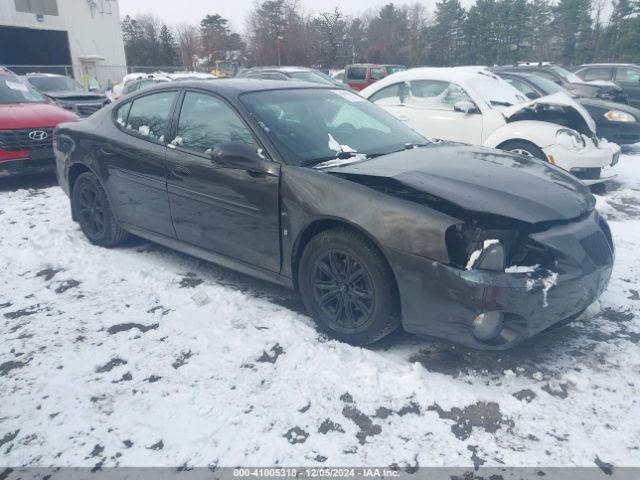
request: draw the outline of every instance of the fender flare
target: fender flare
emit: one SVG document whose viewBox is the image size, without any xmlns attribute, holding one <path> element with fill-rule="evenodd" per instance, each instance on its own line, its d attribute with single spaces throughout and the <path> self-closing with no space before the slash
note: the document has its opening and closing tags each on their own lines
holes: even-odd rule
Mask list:
<svg viewBox="0 0 640 480">
<path fill-rule="evenodd" d="M 496 148 L 500 145 L 508 141 L 515 140 L 523 140 L 532 143 L 542 149 L 555 144 L 555 137 L 556 133 L 561 127 L 553 123 L 536 121 L 516 121 L 518 122 L 507 123 L 491 133 L 483 143 L 483 147 Z"/>
</svg>

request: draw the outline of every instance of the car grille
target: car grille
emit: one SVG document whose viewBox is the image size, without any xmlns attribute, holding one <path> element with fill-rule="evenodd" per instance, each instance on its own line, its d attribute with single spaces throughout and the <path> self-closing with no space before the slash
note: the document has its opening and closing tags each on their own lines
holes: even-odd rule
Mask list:
<svg viewBox="0 0 640 480">
<path fill-rule="evenodd" d="M 88 116 L 92 114 L 101 109 L 103 105 L 100 103 L 94 103 L 90 104 L 76 104 L 78 112 L 81 116 Z"/>
<path fill-rule="evenodd" d="M 0 148 L 6 151 L 20 151 L 27 150 L 31 151 L 38 150 L 52 150 L 52 144 L 53 128 L 31 128 L 33 129 L 9 130 L 0 130 Z M 44 139 L 40 140 L 30 138 L 29 135 L 33 132 L 45 132 L 46 136 Z"/>
<path fill-rule="evenodd" d="M 599 266 L 604 266 L 611 262 L 612 258 L 612 252 L 611 247 L 604 233 L 600 232 L 594 232 L 594 233 L 582 239 L 580 242 L 582 246 L 594 263 Z"/>
</svg>

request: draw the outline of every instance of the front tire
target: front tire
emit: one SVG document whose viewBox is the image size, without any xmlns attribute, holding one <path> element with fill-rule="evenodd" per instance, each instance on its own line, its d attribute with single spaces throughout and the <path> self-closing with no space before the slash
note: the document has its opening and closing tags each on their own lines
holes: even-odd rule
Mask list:
<svg viewBox="0 0 640 480">
<path fill-rule="evenodd" d="M 78 176 L 73 186 L 72 193 L 72 208 L 83 232 L 92 244 L 107 247 L 113 247 L 123 242 L 129 234 L 118 225 L 104 189 L 97 178 L 93 173 L 87 172 Z"/>
<path fill-rule="evenodd" d="M 303 252 L 298 273 L 300 294 L 307 309 L 316 322 L 320 329 L 337 339 L 355 345 L 365 345 L 373 343 L 391 333 L 400 326 L 400 317 L 398 313 L 397 290 L 391 270 L 378 248 L 364 236 L 348 228 L 336 228 L 321 232 L 310 241 Z"/>
<path fill-rule="evenodd" d="M 540 159 L 544 161 L 548 161 L 547 157 L 541 149 L 536 145 L 530 142 L 523 140 L 513 140 L 504 143 L 498 147 L 500 149 L 532 158 L 536 158 Z"/>
</svg>

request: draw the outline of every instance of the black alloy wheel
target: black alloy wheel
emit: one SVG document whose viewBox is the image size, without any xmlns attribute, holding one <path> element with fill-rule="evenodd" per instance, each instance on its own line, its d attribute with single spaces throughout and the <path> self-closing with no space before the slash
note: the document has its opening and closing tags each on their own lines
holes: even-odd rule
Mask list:
<svg viewBox="0 0 640 480">
<path fill-rule="evenodd" d="M 320 329 L 339 340 L 356 345 L 364 345 L 372 343 L 391 333 L 400 326 L 399 304 L 397 288 L 393 274 L 386 260 L 376 245 L 363 235 L 352 229 L 345 227 L 338 227 L 321 232 L 311 239 L 304 249 L 299 263 L 298 274 L 298 288 L 306 307 Z"/>
<path fill-rule="evenodd" d="M 78 176 L 73 186 L 71 198 L 73 212 L 85 236 L 94 244 L 106 247 L 112 247 L 127 239 L 128 233 L 118 225 L 104 189 L 97 178 L 93 173 L 87 172 Z"/>
<path fill-rule="evenodd" d="M 314 298 L 318 305 L 329 321 L 329 326 L 333 329 L 347 333 L 364 325 L 370 317 L 373 309 L 374 297 L 371 276 L 361 264 L 348 253 L 340 250 L 329 250 L 325 255 L 317 258 L 313 266 L 313 276 L 312 281 Z"/>
<path fill-rule="evenodd" d="M 76 212 L 78 216 L 79 222 L 84 232 L 91 238 L 99 238 L 104 234 L 105 224 L 105 211 L 104 204 L 97 192 L 94 186 L 86 181 L 77 187 L 77 195 L 78 199 Z"/>
</svg>

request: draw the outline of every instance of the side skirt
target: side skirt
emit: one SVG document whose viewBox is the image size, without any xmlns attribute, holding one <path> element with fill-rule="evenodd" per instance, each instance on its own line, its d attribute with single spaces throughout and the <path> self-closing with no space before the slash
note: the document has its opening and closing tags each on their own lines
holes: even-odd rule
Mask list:
<svg viewBox="0 0 640 480">
<path fill-rule="evenodd" d="M 291 278 L 282 275 L 276 272 L 269 271 L 205 249 L 171 238 L 161 235 L 127 224 L 121 224 L 122 228 L 137 236 L 180 252 L 189 255 L 202 259 L 223 267 L 266 281 L 280 285 L 293 290 L 294 286 Z"/>
</svg>

